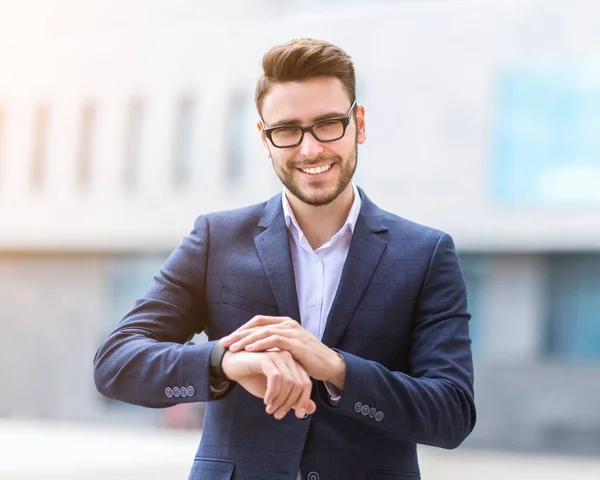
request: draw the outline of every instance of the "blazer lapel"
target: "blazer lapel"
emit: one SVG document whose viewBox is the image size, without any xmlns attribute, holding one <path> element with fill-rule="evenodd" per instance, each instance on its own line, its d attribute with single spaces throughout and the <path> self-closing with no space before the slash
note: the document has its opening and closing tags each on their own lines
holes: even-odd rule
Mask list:
<svg viewBox="0 0 600 480">
<path fill-rule="evenodd" d="M 286 316 L 300 322 L 300 318 L 295 281 L 287 228 L 285 221 L 281 199 L 281 195 L 276 195 L 267 202 L 263 216 L 259 221 L 258 226 L 265 229 L 254 238 L 254 240 L 258 255 L 277 303 L 281 316 Z"/>
<path fill-rule="evenodd" d="M 359 189 L 362 200 L 361 210 L 356 224 L 347 258 L 343 269 L 341 279 L 327 321 L 326 327 L 321 341 L 329 347 L 335 347 L 356 309 L 368 285 L 386 247 L 387 242 L 380 233 L 387 230 L 380 218 L 381 212 L 366 196 L 363 191 Z"/>
</svg>

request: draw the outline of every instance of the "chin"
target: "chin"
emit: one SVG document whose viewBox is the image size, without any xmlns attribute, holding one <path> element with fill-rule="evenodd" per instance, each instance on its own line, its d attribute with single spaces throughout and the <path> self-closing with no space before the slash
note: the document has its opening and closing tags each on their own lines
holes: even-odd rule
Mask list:
<svg viewBox="0 0 600 480">
<path fill-rule="evenodd" d="M 335 190 L 331 191 L 324 192 L 307 192 L 303 191 L 300 199 L 304 202 L 312 206 L 322 206 L 327 205 L 333 202 L 339 195 Z"/>
</svg>

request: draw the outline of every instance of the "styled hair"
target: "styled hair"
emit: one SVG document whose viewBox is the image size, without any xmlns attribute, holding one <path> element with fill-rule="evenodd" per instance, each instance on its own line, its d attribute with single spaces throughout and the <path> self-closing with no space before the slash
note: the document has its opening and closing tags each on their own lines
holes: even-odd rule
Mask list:
<svg viewBox="0 0 600 480">
<path fill-rule="evenodd" d="M 262 106 L 265 97 L 275 83 L 301 81 L 324 76 L 335 77 L 339 79 L 347 92 L 351 103 L 356 99 L 356 83 L 354 66 L 350 56 L 342 49 L 326 41 L 307 38 L 300 38 L 277 45 L 268 50 L 263 57 L 263 74 L 256 85 L 255 100 L 258 112 L 262 115 Z"/>
</svg>

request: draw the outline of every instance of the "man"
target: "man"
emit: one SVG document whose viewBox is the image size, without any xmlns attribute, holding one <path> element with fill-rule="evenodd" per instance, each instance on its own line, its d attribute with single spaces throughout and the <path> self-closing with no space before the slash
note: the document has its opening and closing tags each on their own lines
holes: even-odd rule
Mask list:
<svg viewBox="0 0 600 480">
<path fill-rule="evenodd" d="M 201 442 L 189 478 L 251 480 L 420 479 L 416 448 L 418 443 L 447 448 L 457 448 L 474 427 L 473 373 L 464 280 L 452 240 L 447 234 L 411 222 L 379 209 L 351 182 L 357 163 L 357 147 L 366 140 L 365 109 L 356 103 L 354 66 L 347 53 L 324 41 L 300 39 L 272 48 L 263 58 L 264 75 L 257 84 L 256 103 L 261 119 L 257 127 L 265 150 L 283 184 L 284 192 L 263 203 L 238 210 L 199 216 L 192 231 L 169 257 L 148 291 L 101 346 L 95 358 L 95 382 L 100 392 L 109 397 L 148 407 L 165 407 L 184 402 L 208 401 Z M 199 331 L 206 331 L 210 341 L 197 346 L 188 341 Z"/>
</svg>

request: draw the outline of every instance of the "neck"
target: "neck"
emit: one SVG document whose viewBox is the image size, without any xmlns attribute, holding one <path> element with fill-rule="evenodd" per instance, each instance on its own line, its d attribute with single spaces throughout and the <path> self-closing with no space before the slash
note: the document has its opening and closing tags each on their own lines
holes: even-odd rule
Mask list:
<svg viewBox="0 0 600 480">
<path fill-rule="evenodd" d="M 315 250 L 330 240 L 343 226 L 348 216 L 354 200 L 354 190 L 351 182 L 346 188 L 334 201 L 329 204 L 315 207 L 307 204 L 303 202 L 286 190 L 285 194 L 292 209 L 295 217 L 307 240 L 311 246 Z"/>
</svg>

